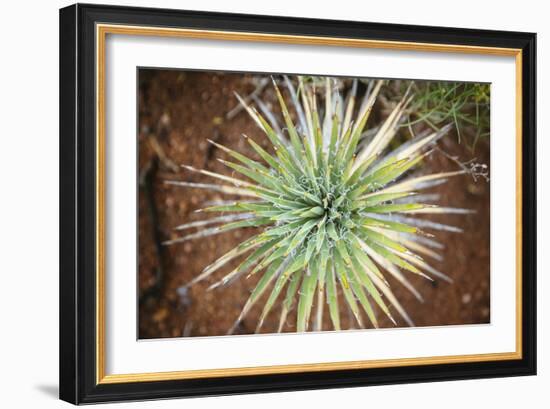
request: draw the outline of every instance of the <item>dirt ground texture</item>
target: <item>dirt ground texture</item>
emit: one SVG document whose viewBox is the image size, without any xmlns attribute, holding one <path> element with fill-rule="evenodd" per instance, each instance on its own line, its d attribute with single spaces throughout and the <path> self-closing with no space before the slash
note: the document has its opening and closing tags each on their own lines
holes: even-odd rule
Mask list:
<svg viewBox="0 0 550 409">
<path fill-rule="evenodd" d="M 225 115 L 238 105 L 233 93 L 248 95 L 257 88 L 259 77 L 251 75 L 167 70 L 139 70 L 139 244 L 139 315 L 139 339 L 171 337 L 224 335 L 235 321 L 259 277 L 243 278 L 227 286 L 208 291 L 208 287 L 237 265 L 239 260 L 231 263 L 213 276 L 186 289 L 182 287 L 202 271 L 204 267 L 254 233 L 253 229 L 239 230 L 168 246 L 159 243 L 181 236 L 173 228 L 185 222 L 204 219 L 204 215 L 193 212 L 204 202 L 229 198 L 210 191 L 167 185 L 167 180 L 209 183 L 211 178 L 183 170 L 179 165 L 184 164 L 225 174 L 231 174 L 216 158 L 228 159 L 223 152 L 207 143 L 208 138 L 256 159 L 255 154 L 243 138 L 243 132 L 270 151 L 267 140 L 246 112 L 241 111 L 228 120 Z M 392 289 L 417 326 L 431 326 L 490 323 L 490 184 L 483 179 L 475 181 L 470 175 L 462 175 L 428 191 L 441 194 L 440 205 L 473 209 L 476 213 L 464 215 L 433 215 L 425 218 L 463 228 L 463 233 L 432 232 L 445 247 L 441 251 L 443 262 L 429 260 L 434 267 L 452 277 L 453 283 L 437 280 L 432 282 L 404 272 L 425 299 L 422 304 L 406 289 L 389 276 L 388 280 Z M 479 142 L 474 153 L 458 142 L 455 134 L 451 133 L 438 142 L 440 149 L 464 162 L 472 159 L 490 166 L 489 141 L 485 139 Z M 458 165 L 441 152 L 435 152 L 425 160 L 422 173 L 458 170 Z M 235 334 L 249 334 L 254 332 L 262 307 L 261 299 L 237 328 Z M 276 333 L 280 310 L 276 305 L 266 319 L 261 333 Z M 356 328 L 356 323 L 341 301 L 342 328 Z M 269 84 L 258 94 L 265 103 L 276 106 L 276 98 Z M 283 333 L 295 331 L 295 310 L 289 314 Z M 375 124 L 388 114 L 379 110 L 369 120 L 368 126 Z M 325 306 L 323 330 L 332 330 L 327 306 Z M 393 327 L 392 323 L 377 309 L 381 327 Z M 405 326 L 404 321 L 398 319 L 398 326 Z"/>
</svg>

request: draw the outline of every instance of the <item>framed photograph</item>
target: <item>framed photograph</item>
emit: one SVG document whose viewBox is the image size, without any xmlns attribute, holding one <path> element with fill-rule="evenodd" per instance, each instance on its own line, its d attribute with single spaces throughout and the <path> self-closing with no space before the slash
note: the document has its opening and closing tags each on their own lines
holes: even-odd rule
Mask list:
<svg viewBox="0 0 550 409">
<path fill-rule="evenodd" d="M 74 5 L 60 10 L 60 398 L 74 404 L 114 401 L 327 388 L 536 374 L 535 34 L 527 33 L 106 6 Z"/>
</svg>

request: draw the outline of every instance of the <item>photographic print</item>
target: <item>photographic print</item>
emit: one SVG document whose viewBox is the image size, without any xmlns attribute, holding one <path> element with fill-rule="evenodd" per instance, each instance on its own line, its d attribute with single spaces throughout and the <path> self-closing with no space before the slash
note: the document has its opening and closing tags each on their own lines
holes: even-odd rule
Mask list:
<svg viewBox="0 0 550 409">
<path fill-rule="evenodd" d="M 536 374 L 536 197 L 535 144 L 536 34 L 529 33 L 222 13 L 76 4 L 60 11 L 60 398 L 74 404 L 314 389 L 526 375 Z"/>
<path fill-rule="evenodd" d="M 490 84 L 383 78 L 328 77 L 274 73 L 248 73 L 139 68 L 137 77 L 138 95 L 138 339 L 333 331 L 490 323 Z"/>
</svg>

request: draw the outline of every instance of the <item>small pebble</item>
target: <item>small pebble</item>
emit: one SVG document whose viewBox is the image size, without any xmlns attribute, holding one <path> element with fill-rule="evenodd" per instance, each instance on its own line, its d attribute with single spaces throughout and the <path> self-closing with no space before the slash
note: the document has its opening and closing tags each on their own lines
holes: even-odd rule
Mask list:
<svg viewBox="0 0 550 409">
<path fill-rule="evenodd" d="M 170 124 L 170 118 L 169 114 L 165 112 L 161 117 L 159 122 L 162 127 L 168 127 Z"/>
<path fill-rule="evenodd" d="M 168 315 L 168 311 L 166 308 L 162 308 L 158 310 L 157 310 L 153 316 L 153 320 L 156 322 L 160 322 L 164 320 Z"/>
</svg>

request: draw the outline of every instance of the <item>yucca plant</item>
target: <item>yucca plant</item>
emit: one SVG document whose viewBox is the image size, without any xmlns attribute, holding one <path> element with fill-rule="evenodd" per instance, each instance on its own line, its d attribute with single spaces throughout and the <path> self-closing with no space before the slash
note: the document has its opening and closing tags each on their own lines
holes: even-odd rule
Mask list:
<svg viewBox="0 0 550 409">
<path fill-rule="evenodd" d="M 452 230 L 456 228 L 413 217 L 421 213 L 464 213 L 465 209 L 443 208 L 428 203 L 434 195 L 418 195 L 420 190 L 445 182 L 449 177 L 465 173 L 460 171 L 416 176 L 409 173 L 430 153 L 429 148 L 449 130 L 448 126 L 436 132 L 419 135 L 386 154 L 386 149 L 396 134 L 412 97 L 406 93 L 375 132 L 366 129 L 366 122 L 385 81 L 370 81 L 361 104 L 356 103 L 357 81 L 353 82 L 345 102 L 336 86 L 336 79 L 325 78 L 322 83 L 284 77 L 286 98 L 273 81 L 284 123 L 284 129 L 272 111 L 260 100 L 255 101 L 262 114 L 237 95 L 240 102 L 273 146 L 272 151 L 266 150 L 250 137 L 244 137 L 262 161 L 257 161 L 217 143 L 209 141 L 236 161 L 222 161 L 231 172 L 224 175 L 183 165 L 185 169 L 211 177 L 218 182 L 200 183 L 168 181 L 172 185 L 206 189 L 238 197 L 198 210 L 214 216 L 178 226 L 178 231 L 198 227 L 198 231 L 167 242 L 172 244 L 249 227 L 258 227 L 261 231 L 247 239 L 209 265 L 187 285 L 191 285 L 211 276 L 232 260 L 242 258 L 239 265 L 210 287 L 211 289 L 226 285 L 237 279 L 257 274 L 261 276 L 232 328 L 230 334 L 265 292 L 270 292 L 257 325 L 257 332 L 274 305 L 280 305 L 279 333 L 285 323 L 289 312 L 297 299 L 297 331 L 308 331 L 313 320 L 312 330 L 323 330 L 323 305 L 327 302 L 333 328 L 339 331 L 342 305 L 349 307 L 360 327 L 365 328 L 363 310 L 372 325 L 378 327 L 375 305 L 395 323 L 392 313 L 395 309 L 409 326 L 414 324 L 389 287 L 386 276 L 391 275 L 421 299 L 420 295 L 406 277 L 407 272 L 431 279 L 428 275 L 450 279 L 424 261 L 419 254 L 440 258 L 434 247 L 439 244 L 420 228 Z"/>
</svg>

